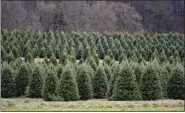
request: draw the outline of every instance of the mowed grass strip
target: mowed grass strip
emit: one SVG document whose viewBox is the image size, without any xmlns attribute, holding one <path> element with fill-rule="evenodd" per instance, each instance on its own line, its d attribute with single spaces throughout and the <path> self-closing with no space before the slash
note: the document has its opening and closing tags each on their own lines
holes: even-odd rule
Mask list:
<svg viewBox="0 0 185 113">
<path fill-rule="evenodd" d="M 60 102 L 47 102 L 40 99 L 19 98 L 14 98 L 16 99 L 1 99 L 2 101 L 1 111 L 184 111 L 184 101 L 180 100 L 176 100 L 170 101 L 172 100 L 148 101 L 111 101 L 95 99 L 86 101 L 80 101 Z"/>
</svg>

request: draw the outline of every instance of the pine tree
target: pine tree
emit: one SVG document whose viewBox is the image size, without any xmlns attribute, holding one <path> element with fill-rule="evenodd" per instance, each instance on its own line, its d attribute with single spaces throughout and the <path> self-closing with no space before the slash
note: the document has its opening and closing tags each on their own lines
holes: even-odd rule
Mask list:
<svg viewBox="0 0 185 113">
<path fill-rule="evenodd" d="M 26 89 L 27 85 L 28 86 L 29 72 L 28 68 L 27 68 L 26 64 L 22 64 L 20 67 L 19 72 L 18 70 L 18 74 L 15 79 L 16 91 L 16 96 L 20 96 L 24 95 L 24 93 Z"/>
<path fill-rule="evenodd" d="M 104 69 L 107 76 L 108 82 L 109 82 L 112 76 L 112 72 L 110 68 L 106 63 L 104 66 Z"/>
<path fill-rule="evenodd" d="M 36 98 L 41 97 L 42 93 L 43 79 L 41 72 L 39 68 L 40 67 L 35 67 L 35 68 L 32 73 L 29 79 L 29 87 L 28 85 L 29 89 L 29 96 L 32 98 Z"/>
<path fill-rule="evenodd" d="M 63 66 L 61 65 L 60 64 L 57 70 L 57 76 L 60 81 L 60 78 L 63 72 Z"/>
<path fill-rule="evenodd" d="M 109 65 L 111 61 L 111 57 L 110 57 L 106 55 L 104 58 L 104 62 L 108 64 Z"/>
<path fill-rule="evenodd" d="M 108 86 L 108 82 L 107 77 L 103 69 L 104 68 L 99 67 L 98 68 L 94 77 L 93 82 L 93 91 L 94 95 L 93 93 L 94 98 L 105 98 L 107 94 Z"/>
<path fill-rule="evenodd" d="M 70 65 L 68 62 L 64 68 L 64 70 L 59 82 L 59 84 L 57 88 L 57 92 L 58 96 L 59 96 L 65 100 L 63 101 L 75 101 L 79 100 L 79 93 L 76 81 L 76 76 L 74 70 Z"/>
<path fill-rule="evenodd" d="M 107 96 L 110 97 L 112 96 L 115 83 L 116 80 L 119 74 L 119 64 L 115 62 L 114 62 L 112 66 L 112 70 L 111 70 L 113 73 L 109 81 L 108 86 L 108 92 Z"/>
<path fill-rule="evenodd" d="M 91 99 L 92 97 L 92 82 L 91 75 L 89 75 L 89 74 L 88 70 L 89 71 L 87 67 L 87 64 L 83 64 L 79 66 L 77 74 L 77 79 L 78 87 L 79 91 L 80 99 L 84 100 Z"/>
<path fill-rule="evenodd" d="M 83 57 L 84 61 L 85 61 L 87 57 L 91 56 L 91 54 L 89 48 L 87 48 L 89 47 L 85 48 L 85 53 L 84 51 Z"/>
<path fill-rule="evenodd" d="M 136 77 L 136 79 L 138 83 L 139 85 L 140 83 L 140 81 L 143 75 L 144 71 L 144 65 L 142 64 L 135 64 L 134 67 L 134 73 Z"/>
<path fill-rule="evenodd" d="M 66 63 L 67 57 L 68 57 L 66 53 L 65 52 L 61 54 L 59 61 L 60 64 L 64 65 Z"/>
<path fill-rule="evenodd" d="M 84 51 L 82 50 L 84 50 L 83 47 L 82 43 L 80 42 L 79 41 L 78 50 L 77 48 L 77 53 L 76 57 L 78 60 L 82 58 L 83 54 Z"/>
<path fill-rule="evenodd" d="M 14 46 L 12 50 L 12 52 L 16 59 L 17 58 L 20 56 L 19 51 L 15 46 Z"/>
<path fill-rule="evenodd" d="M 92 56 L 89 56 L 88 59 L 87 57 L 85 62 L 91 66 L 94 71 L 97 69 L 97 65 L 96 65 L 95 61 Z"/>
<path fill-rule="evenodd" d="M 26 56 L 25 61 L 32 62 L 34 61 L 34 58 L 31 53 L 28 53 Z"/>
<path fill-rule="evenodd" d="M 180 99 L 184 100 L 185 98 L 184 93 L 185 95 L 185 88 L 184 75 L 183 66 L 179 65 L 178 64 L 172 72 L 172 75 L 169 80 L 168 82 L 167 93 L 169 98 L 172 99 Z"/>
<path fill-rule="evenodd" d="M 52 95 L 55 95 L 56 88 L 58 83 L 58 81 L 57 77 L 52 70 L 49 70 L 49 71 L 46 77 L 45 76 L 45 80 L 43 89 L 43 93 L 42 96 L 43 94 L 43 99 L 46 101 L 52 101 L 53 99 L 52 100 Z"/>
<path fill-rule="evenodd" d="M 52 55 L 52 57 L 50 57 L 50 60 L 53 65 L 56 66 L 58 63 L 56 58 L 55 55 Z"/>
<path fill-rule="evenodd" d="M 6 57 L 6 61 L 9 63 L 15 60 L 15 58 L 12 52 L 10 52 Z"/>
<path fill-rule="evenodd" d="M 135 76 L 131 66 L 127 63 L 129 62 L 122 62 L 121 67 L 120 65 L 120 70 L 119 75 L 116 80 L 115 87 L 114 85 L 114 90 L 112 99 L 115 100 L 140 100 L 141 98 L 141 93 L 138 86 L 136 79 L 136 76 Z"/>
<path fill-rule="evenodd" d="M 13 97 L 15 92 L 14 91 L 15 85 L 12 69 L 10 68 L 11 67 L 7 65 L 8 66 L 4 66 L 2 69 L 1 76 L 1 97 L 4 98 L 8 98 Z"/>
<path fill-rule="evenodd" d="M 42 58 L 46 57 L 46 48 L 43 46 L 41 49 L 40 53 L 39 57 L 40 55 L 40 58 Z"/>
<path fill-rule="evenodd" d="M 155 67 L 153 66 L 151 65 L 153 64 L 149 64 L 146 68 L 146 69 L 141 79 L 141 86 L 140 86 L 141 88 L 142 96 L 144 100 L 153 100 L 162 99 L 162 89 L 160 79 L 160 77 L 159 77 Z"/>
</svg>

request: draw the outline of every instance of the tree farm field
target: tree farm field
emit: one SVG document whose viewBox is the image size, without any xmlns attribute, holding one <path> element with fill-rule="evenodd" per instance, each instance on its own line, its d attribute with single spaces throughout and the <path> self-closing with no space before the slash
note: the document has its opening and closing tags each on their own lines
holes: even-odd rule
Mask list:
<svg viewBox="0 0 185 113">
<path fill-rule="evenodd" d="M 85 101 L 79 100 L 81 101 L 71 101 L 67 102 L 61 101 L 44 101 L 43 99 L 39 99 L 33 98 L 34 99 L 26 98 L 8 98 L 6 99 L 2 98 L 1 101 L 1 111 L 184 111 L 184 101 L 182 100 L 166 100 L 146 101 L 109 101 L 105 99 L 94 99 Z"/>
<path fill-rule="evenodd" d="M 184 74 L 184 66 L 183 62 L 185 57 L 184 50 L 184 35 L 177 33 L 160 34 L 156 33 L 139 33 L 131 34 L 127 33 L 117 34 L 111 34 L 91 32 L 88 33 L 84 32 L 67 32 L 50 30 L 46 32 L 42 31 L 33 31 L 7 30 L 5 29 L 1 31 L 2 36 L 1 55 L 2 60 L 1 73 L 1 101 L 2 103 L 0 107 L 1 111 L 184 111 L 184 93 L 185 89 Z"/>
</svg>

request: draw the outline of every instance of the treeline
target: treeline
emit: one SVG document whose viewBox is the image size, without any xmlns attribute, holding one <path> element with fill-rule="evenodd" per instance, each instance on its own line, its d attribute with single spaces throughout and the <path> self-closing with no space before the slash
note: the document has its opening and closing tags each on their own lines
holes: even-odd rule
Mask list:
<svg viewBox="0 0 185 113">
<path fill-rule="evenodd" d="M 37 31 L 24 31 L 14 30 L 12 31 L 2 30 L 1 34 L 2 36 L 1 55 L 2 61 L 10 62 L 15 60 L 16 58 L 21 57 L 25 58 L 25 61 L 32 61 L 36 58 L 44 58 L 59 59 L 60 63 L 64 64 L 64 61 L 67 57 L 73 64 L 76 60 L 80 60 L 81 62 L 85 61 L 88 56 L 94 58 L 98 65 L 99 59 L 104 59 L 108 61 L 114 59 L 120 62 L 127 57 L 128 60 L 140 63 L 143 62 L 150 62 L 156 58 L 159 63 L 169 62 L 170 63 L 183 62 L 184 58 L 184 35 L 176 33 L 162 34 L 153 33 L 136 34 L 138 33 L 132 34 L 110 34 L 93 32 L 89 33 L 85 32 L 81 33 L 77 32 L 71 32 L 67 33 L 56 31 L 43 32 Z"/>
<path fill-rule="evenodd" d="M 43 62 L 39 64 L 32 62 L 25 62 L 18 58 L 16 62 L 8 64 L 4 62 L 1 69 L 1 97 L 3 98 L 20 97 L 24 96 L 32 98 L 42 98 L 47 101 L 69 101 L 86 100 L 94 98 L 113 100 L 148 100 L 171 99 L 184 99 L 185 84 L 184 83 L 184 67 L 180 64 L 171 64 L 167 63 L 159 64 L 156 59 L 150 63 L 146 64 L 142 63 L 137 63 L 126 60 L 124 60 L 120 63 L 113 61 L 109 63 L 105 61 L 101 64 L 95 69 L 91 66 L 92 62 L 87 60 L 79 63 L 73 63 L 66 59 L 66 63 L 62 65 L 63 64 L 58 64 L 57 66 Z M 94 61 L 93 64 L 97 64 Z"/>
<path fill-rule="evenodd" d="M 89 33 L 85 32 L 81 33 L 77 32 L 68 32 L 51 31 L 47 32 L 33 31 L 23 31 L 15 30 L 11 31 L 3 30 L 1 32 L 2 39 L 1 52 L 2 63 L 1 74 L 1 96 L 5 98 L 25 96 L 32 98 L 42 98 L 48 101 L 66 101 L 85 100 L 95 98 L 106 98 L 110 100 L 144 100 L 173 99 L 184 99 L 184 69 L 183 60 L 184 60 L 183 45 L 184 35 L 172 33 L 166 34 L 159 34 L 155 33 L 151 34 L 147 33 L 143 34 L 111 34 L 92 32 Z M 43 62 L 37 62 L 35 58 L 40 58 L 44 59 Z"/>
<path fill-rule="evenodd" d="M 15 28 L 25 30 L 29 29 L 32 30 L 39 30 L 46 31 L 52 29 L 52 30 L 75 31 L 95 31 L 123 32 L 144 32 L 142 31 L 151 32 L 166 33 L 171 32 L 175 32 L 184 33 L 184 0 L 172 1 L 92 1 L 86 0 L 88 1 L 2 1 L 2 28 L 11 30 Z"/>
</svg>

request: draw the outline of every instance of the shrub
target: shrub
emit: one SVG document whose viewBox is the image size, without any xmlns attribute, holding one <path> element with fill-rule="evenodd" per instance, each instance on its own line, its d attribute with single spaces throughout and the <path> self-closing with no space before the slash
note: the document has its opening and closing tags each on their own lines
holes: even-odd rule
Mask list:
<svg viewBox="0 0 185 113">
<path fill-rule="evenodd" d="M 80 99 L 84 100 L 91 99 L 92 97 L 92 88 L 91 75 L 89 75 L 89 74 L 88 70 L 89 71 L 87 67 L 87 64 L 83 64 L 79 66 L 77 74 L 77 79 L 78 87 L 79 91 Z"/>
<path fill-rule="evenodd" d="M 114 88 L 113 96 L 113 100 L 140 100 L 141 98 L 141 94 L 137 83 L 136 78 L 133 71 L 131 66 L 127 63 L 129 62 L 122 62 L 122 64 L 120 66 L 120 70 L 119 75 L 116 80 L 116 82 Z"/>
<path fill-rule="evenodd" d="M 14 79 L 12 71 L 12 70 L 8 65 L 2 68 L 2 71 L 1 76 L 2 74 L 1 79 L 1 97 L 4 98 L 9 98 L 14 96 L 14 90 L 15 86 Z"/>
<path fill-rule="evenodd" d="M 33 98 L 41 97 L 42 91 L 43 82 L 43 78 L 41 73 L 39 69 L 39 67 L 36 67 L 33 71 L 30 77 L 29 82 L 29 95 L 32 99 Z"/>
<path fill-rule="evenodd" d="M 52 100 L 51 95 L 53 95 L 55 92 L 57 86 L 58 80 L 56 74 L 55 76 L 52 70 L 50 70 L 45 78 L 44 86 L 43 88 L 43 92 L 42 96 L 43 94 L 43 99 L 46 101 L 51 101 Z"/>
<path fill-rule="evenodd" d="M 108 82 L 107 77 L 103 69 L 104 68 L 99 67 L 98 68 L 94 77 L 93 82 L 93 90 L 94 96 L 93 94 L 94 98 L 102 98 L 106 97 L 108 88 Z"/>
<path fill-rule="evenodd" d="M 59 82 L 59 84 L 57 88 L 57 93 L 60 97 L 64 99 L 64 101 L 75 101 L 79 100 L 79 93 L 76 81 L 76 78 L 74 70 L 70 65 L 68 62 L 64 68 L 64 70 Z"/>
<path fill-rule="evenodd" d="M 141 88 L 142 96 L 144 100 L 154 100 L 161 99 L 162 97 L 162 89 L 160 79 L 157 72 L 155 67 L 153 66 L 151 65 L 153 64 L 149 64 L 146 68 L 146 69 L 141 79 Z"/>
<path fill-rule="evenodd" d="M 28 86 L 29 72 L 29 71 L 25 63 L 21 65 L 19 71 L 18 70 L 18 75 L 17 75 L 15 80 L 16 90 L 16 96 L 20 96 L 25 94 L 24 93 L 26 89 L 27 85 Z"/>
<path fill-rule="evenodd" d="M 178 65 L 179 66 L 175 67 L 174 71 L 173 69 L 172 75 L 169 80 L 167 90 L 168 97 L 171 99 L 180 99 L 184 100 L 185 98 L 184 93 L 185 95 L 185 89 L 184 74 L 183 67 Z"/>
</svg>

